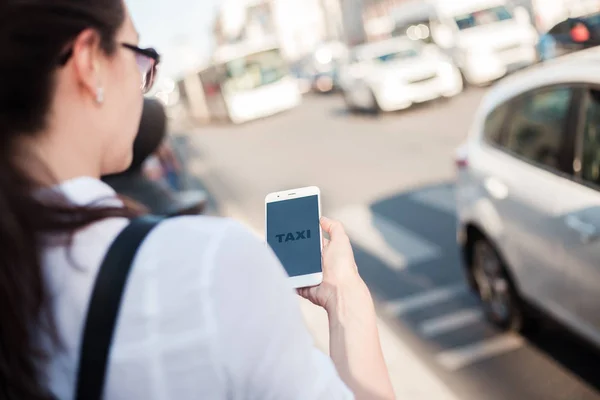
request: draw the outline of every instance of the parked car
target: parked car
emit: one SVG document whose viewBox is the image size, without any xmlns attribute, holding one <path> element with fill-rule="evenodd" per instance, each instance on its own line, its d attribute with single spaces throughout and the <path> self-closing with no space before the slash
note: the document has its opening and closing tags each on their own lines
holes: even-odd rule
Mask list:
<svg viewBox="0 0 600 400">
<path fill-rule="evenodd" d="M 319 93 L 330 93 L 339 90 L 339 67 L 347 62 L 348 54 L 348 49 L 346 45 L 342 43 L 333 41 L 334 42 L 325 42 L 318 45 L 312 55 L 312 64 L 314 72 L 312 83 L 312 91 Z"/>
<path fill-rule="evenodd" d="M 340 85 L 347 107 L 351 110 L 359 109 L 377 111 L 390 111 L 408 108 L 415 103 L 420 103 L 442 97 L 452 97 L 463 91 L 462 78 L 458 69 L 446 55 L 434 45 L 430 45 L 404 37 L 398 37 L 375 43 L 358 46 L 352 50 L 349 63 L 341 70 Z"/>
<path fill-rule="evenodd" d="M 600 49 L 590 49 L 533 67 L 504 80 L 491 89 L 479 107 L 466 144 L 459 149 L 457 161 L 458 171 L 457 187 L 458 241 L 464 255 L 466 274 L 471 285 L 478 292 L 487 316 L 500 327 L 519 331 L 536 325 L 533 310 L 539 310 L 558 320 L 600 347 L 600 200 L 600 73 Z"/>
<path fill-rule="evenodd" d="M 509 0 L 463 0 L 459 1 L 431 0 L 436 15 L 431 19 L 431 34 L 437 44 L 451 52 L 454 62 L 461 70 L 465 79 L 469 84 L 478 86 L 488 84 L 514 71 L 533 64 L 537 61 L 536 45 L 538 41 L 538 35 L 531 21 L 531 17 L 526 8 L 513 6 Z"/>
<path fill-rule="evenodd" d="M 340 82 L 339 78 L 340 74 L 340 70 L 345 63 L 342 61 L 334 61 L 326 68 L 322 67 L 321 70 L 317 71 L 314 77 L 312 86 L 312 90 L 317 93 L 323 94 L 327 93 L 338 92 L 340 89 Z"/>
<path fill-rule="evenodd" d="M 569 18 L 559 23 L 550 29 L 547 34 L 543 35 L 540 39 L 539 50 L 541 60 L 547 60 L 577 51 L 597 46 L 600 44 L 600 13 L 597 13 L 577 18 Z"/>
<path fill-rule="evenodd" d="M 339 86 L 338 81 L 338 75 L 337 68 L 332 66 L 331 70 L 318 72 L 315 74 L 312 86 L 312 90 L 317 93 L 329 93 L 333 92 L 337 90 Z"/>
<path fill-rule="evenodd" d="M 593 13 L 600 10 L 600 0 L 513 0 L 513 3 L 520 5 L 526 8 L 534 18 L 534 23 L 539 33 L 547 33 L 553 26 L 569 17 L 577 17 Z"/>
<path fill-rule="evenodd" d="M 306 56 L 306 58 L 299 60 L 295 62 L 290 65 L 290 71 L 293 77 L 297 80 L 300 90 L 301 94 L 306 94 L 311 91 L 314 79 L 314 69 L 312 65 L 312 58 Z"/>
</svg>

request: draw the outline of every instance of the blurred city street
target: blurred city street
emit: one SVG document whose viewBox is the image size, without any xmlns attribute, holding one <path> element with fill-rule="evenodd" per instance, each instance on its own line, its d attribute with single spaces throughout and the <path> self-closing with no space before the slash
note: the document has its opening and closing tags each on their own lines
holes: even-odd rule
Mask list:
<svg viewBox="0 0 600 400">
<path fill-rule="evenodd" d="M 398 399 L 420 400 L 600 400 L 599 348 L 600 234 L 600 85 L 596 71 L 600 61 L 600 0 L 233 0 L 215 0 L 213 19 L 202 34 L 192 30 L 173 39 L 164 58 L 165 73 L 152 94 L 167 107 L 175 150 L 186 152 L 181 173 L 190 178 L 184 186 L 188 193 L 200 193 L 209 206 L 197 212 L 230 217 L 248 225 L 261 239 L 265 237 L 265 195 L 315 185 L 321 189 L 322 214 L 342 221 L 351 239 L 359 269 L 376 300 L 381 345 Z M 328 353 L 328 320 L 324 311 L 300 299 L 303 314 L 317 346 Z M 200 55 L 200 37 L 209 33 L 211 49 Z M 277 201 L 304 193 L 276 193 Z M 300 276 L 280 257 L 293 280 Z M 294 210 L 284 216 L 305 220 Z M 268 242 L 278 256 L 277 242 Z M 469 131 L 472 139 L 463 147 Z"/>
<path fill-rule="evenodd" d="M 193 151 L 192 171 L 212 197 L 216 213 L 240 218 L 260 233 L 264 224 L 264 197 L 269 192 L 313 185 L 319 186 L 322 192 L 323 214 L 342 220 L 353 241 L 359 268 L 377 301 L 380 315 L 398 342 L 410 348 L 431 374 L 442 381 L 460 400 L 524 399 L 600 399 L 600 377 L 594 364 L 598 356 L 594 351 L 559 328 L 550 325 L 536 336 L 524 338 L 500 333 L 485 322 L 477 299 L 466 287 L 456 240 L 453 183 L 455 172 L 454 152 L 465 138 L 474 112 L 486 90 L 470 89 L 456 98 L 436 101 L 396 113 L 377 115 L 348 113 L 341 97 L 336 95 L 306 96 L 301 106 L 271 118 L 236 126 L 215 124 L 196 127 L 185 133 Z M 398 387 L 403 386 L 403 369 L 410 372 L 411 364 L 392 369 L 392 378 Z"/>
<path fill-rule="evenodd" d="M 0 137 L 3 154 L 0 169 L 0 244 L 0 399 L 123 400 L 257 400 L 600 400 L 600 0 L 91 0 L 0 0 L 0 70 L 4 79 L 0 97 Z"/>
</svg>

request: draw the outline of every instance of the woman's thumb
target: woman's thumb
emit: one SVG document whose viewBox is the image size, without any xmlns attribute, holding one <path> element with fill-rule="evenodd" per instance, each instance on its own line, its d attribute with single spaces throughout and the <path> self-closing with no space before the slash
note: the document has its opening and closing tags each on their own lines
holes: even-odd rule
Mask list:
<svg viewBox="0 0 600 400">
<path fill-rule="evenodd" d="M 333 241 L 337 236 L 341 235 L 345 235 L 345 232 L 341 223 L 338 221 L 325 217 L 321 217 L 320 223 L 323 230 L 327 233 Z"/>
</svg>

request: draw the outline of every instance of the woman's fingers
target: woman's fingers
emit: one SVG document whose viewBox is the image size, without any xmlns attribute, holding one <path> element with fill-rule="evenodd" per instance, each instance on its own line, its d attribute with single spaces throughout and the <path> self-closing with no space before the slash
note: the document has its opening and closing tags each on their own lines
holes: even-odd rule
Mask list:
<svg viewBox="0 0 600 400">
<path fill-rule="evenodd" d="M 318 293 L 318 286 L 313 286 L 315 287 L 300 288 L 296 290 L 297 294 L 303 298 L 308 300 L 312 302 L 317 305 L 322 306 L 319 302 Z"/>
<path fill-rule="evenodd" d="M 335 240 L 339 237 L 346 236 L 346 234 L 342 225 L 339 221 L 333 220 L 326 217 L 321 217 L 320 223 L 323 230 L 329 234 L 331 240 Z"/>
</svg>

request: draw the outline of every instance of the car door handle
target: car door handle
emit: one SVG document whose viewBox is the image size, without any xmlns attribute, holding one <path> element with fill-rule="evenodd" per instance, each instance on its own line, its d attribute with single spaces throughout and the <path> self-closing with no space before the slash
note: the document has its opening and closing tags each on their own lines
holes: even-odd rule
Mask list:
<svg viewBox="0 0 600 400">
<path fill-rule="evenodd" d="M 498 200 L 502 200 L 508 198 L 508 187 L 501 181 L 494 177 L 489 177 L 484 180 L 484 185 L 489 194 Z"/>
<path fill-rule="evenodd" d="M 577 232 L 580 236 L 581 241 L 584 243 L 589 243 L 594 240 L 600 238 L 600 233 L 597 227 L 590 223 L 584 221 L 580 218 L 574 215 L 570 215 L 565 218 L 566 225 L 571 229 Z"/>
</svg>

